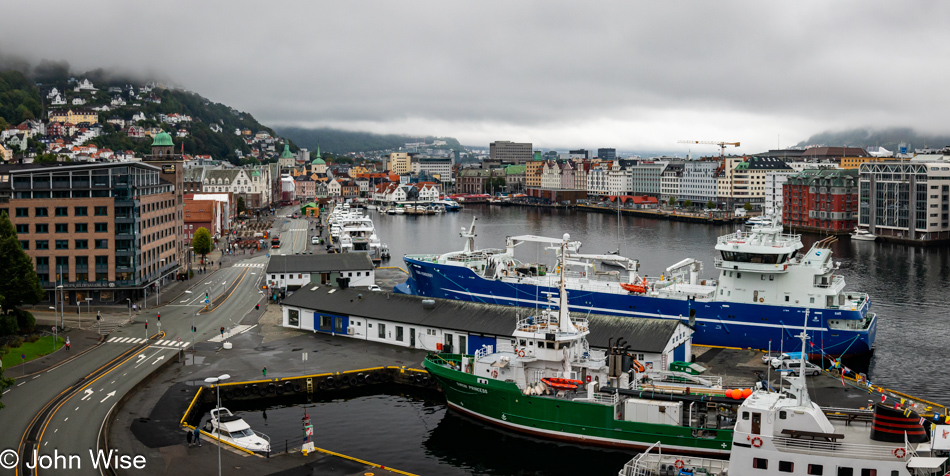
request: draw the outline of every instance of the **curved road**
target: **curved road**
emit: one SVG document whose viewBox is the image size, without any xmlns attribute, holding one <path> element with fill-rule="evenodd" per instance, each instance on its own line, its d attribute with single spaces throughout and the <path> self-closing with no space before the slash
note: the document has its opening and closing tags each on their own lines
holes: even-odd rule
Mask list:
<svg viewBox="0 0 950 476">
<path fill-rule="evenodd" d="M 63 473 L 100 474 L 92 465 L 90 450 L 96 452 L 98 434 L 106 415 L 120 398 L 167 360 L 176 359 L 196 342 L 203 342 L 220 336 L 220 327 L 234 327 L 264 298 L 261 289 L 267 257 L 259 255 L 240 261 L 207 277 L 192 289 L 192 294 L 184 294 L 171 304 L 141 313 L 132 322 L 110 334 L 107 342 L 93 348 L 80 357 L 30 378 L 18 382 L 2 399 L 7 408 L 0 411 L 0 450 L 37 446 L 39 455 L 68 455 L 59 461 L 59 469 L 28 470 L 18 466 L 16 474 L 52 474 Z M 282 240 L 281 254 L 301 253 L 309 248 L 311 235 L 307 219 L 282 219 L 278 217 L 274 224 Z M 55 399 L 39 429 L 29 434 L 28 428 L 40 412 Z M 206 290 L 212 301 L 210 310 L 204 311 Z M 79 455 L 78 467 L 75 459 L 69 460 L 69 455 Z M 190 332 L 193 322 L 197 332 Z M 157 314 L 161 315 L 160 327 Z"/>
</svg>

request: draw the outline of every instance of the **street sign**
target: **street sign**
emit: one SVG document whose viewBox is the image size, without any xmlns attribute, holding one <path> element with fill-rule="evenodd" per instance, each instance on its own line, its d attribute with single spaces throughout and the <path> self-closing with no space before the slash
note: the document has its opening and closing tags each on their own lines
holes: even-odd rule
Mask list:
<svg viewBox="0 0 950 476">
<path fill-rule="evenodd" d="M 54 326 L 52 326 L 51 328 L 52 329 L 50 330 L 55 332 L 56 331 L 56 327 Z"/>
</svg>

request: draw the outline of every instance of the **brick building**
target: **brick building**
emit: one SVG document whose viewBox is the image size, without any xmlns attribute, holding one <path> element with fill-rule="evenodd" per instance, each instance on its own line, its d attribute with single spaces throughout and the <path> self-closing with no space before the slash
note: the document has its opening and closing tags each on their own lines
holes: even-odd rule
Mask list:
<svg viewBox="0 0 950 476">
<path fill-rule="evenodd" d="M 789 176 L 783 187 L 783 222 L 786 227 L 794 228 L 798 230 L 837 234 L 850 233 L 857 226 L 858 200 L 858 171 L 854 169 L 809 169 Z"/>
<path fill-rule="evenodd" d="M 177 232 L 180 227 L 174 186 L 162 178 L 162 168 L 139 162 L 128 163 L 36 164 L 0 166 L 0 211 L 8 213 L 17 233 L 21 246 L 33 260 L 41 284 L 51 301 L 55 287 L 62 285 L 67 306 L 86 302 L 85 298 L 92 298 L 92 303 L 121 303 L 128 297 L 138 297 L 157 282 L 178 270 Z"/>
</svg>

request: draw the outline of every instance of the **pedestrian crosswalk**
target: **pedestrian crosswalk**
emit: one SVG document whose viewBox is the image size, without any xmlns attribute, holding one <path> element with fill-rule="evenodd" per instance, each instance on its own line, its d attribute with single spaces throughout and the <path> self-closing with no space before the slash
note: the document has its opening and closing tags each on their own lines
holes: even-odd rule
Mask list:
<svg viewBox="0 0 950 476">
<path fill-rule="evenodd" d="M 258 326 L 256 324 L 254 325 L 237 325 L 230 329 L 226 329 L 222 334 L 209 339 L 209 342 L 220 342 L 230 337 L 238 335 L 248 331 Z"/>
<path fill-rule="evenodd" d="M 190 341 L 179 342 L 176 340 L 148 340 L 150 345 L 160 347 L 175 348 L 175 349 L 188 347 L 190 345 Z M 121 337 L 112 337 L 107 340 L 108 343 L 139 345 L 146 342 L 147 340 L 143 338 Z"/>
<path fill-rule="evenodd" d="M 234 264 L 234 267 L 245 267 L 249 268 L 260 267 L 264 267 L 264 263 L 238 263 Z"/>
</svg>

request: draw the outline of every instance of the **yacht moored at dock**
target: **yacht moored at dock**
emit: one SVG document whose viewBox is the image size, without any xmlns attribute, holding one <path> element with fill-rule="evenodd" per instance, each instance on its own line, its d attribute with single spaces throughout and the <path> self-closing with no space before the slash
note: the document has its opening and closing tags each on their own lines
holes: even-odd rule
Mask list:
<svg viewBox="0 0 950 476">
<path fill-rule="evenodd" d="M 667 268 L 660 277 L 639 277 L 637 261 L 617 255 L 589 255 L 579 253 L 580 243 L 574 241 L 568 249 L 567 266 L 550 269 L 547 264 L 522 262 L 515 258 L 515 248 L 526 243 L 555 244 L 561 240 L 527 235 L 508 237 L 505 249 L 474 249 L 475 221 L 460 236 L 466 240 L 463 251 L 434 254 L 403 256 L 411 278 L 395 288 L 398 293 L 527 307 L 547 306 L 544 296 L 556 293 L 561 273 L 566 278 L 571 311 L 625 316 L 676 319 L 695 325 L 694 343 L 739 348 L 800 350 L 791 328 L 801 324 L 806 307 L 813 310 L 808 324 L 812 346 L 808 353 L 841 356 L 867 355 L 872 351 L 876 330 L 876 315 L 870 311 L 870 296 L 864 292 L 846 291 L 844 277 L 838 274 L 839 264 L 831 260 L 833 238 L 822 239 L 804 253 L 800 235 L 784 233 L 776 221 L 719 237 L 714 248 L 720 253 L 714 264 L 719 271 L 718 279 L 700 279 L 703 263 L 689 257 Z M 608 260 L 622 265 L 623 271 L 598 269 L 595 265 Z"/>
<path fill-rule="evenodd" d="M 269 453 L 271 448 L 270 438 L 263 434 L 255 431 L 240 417 L 234 415 L 225 407 L 211 409 L 211 418 L 206 424 L 206 431 L 221 440 L 239 447 L 258 453 Z"/>
</svg>

